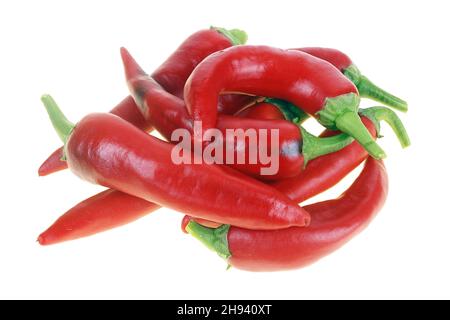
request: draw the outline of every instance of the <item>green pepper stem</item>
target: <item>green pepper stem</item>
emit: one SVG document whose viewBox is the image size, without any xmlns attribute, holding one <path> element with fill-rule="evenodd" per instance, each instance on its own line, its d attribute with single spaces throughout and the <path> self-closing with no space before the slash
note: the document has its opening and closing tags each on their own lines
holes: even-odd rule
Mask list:
<svg viewBox="0 0 450 320">
<path fill-rule="evenodd" d="M 248 36 L 246 32 L 242 30 L 238 29 L 233 29 L 229 30 L 224 28 L 211 26 L 211 29 L 215 30 L 220 33 L 227 37 L 234 46 L 237 45 L 242 45 L 246 43 L 248 38 Z"/>
<path fill-rule="evenodd" d="M 357 140 L 367 151 L 370 155 L 376 159 L 381 159 L 386 157 L 386 155 L 382 148 L 377 144 L 367 129 L 362 122 L 358 114 L 355 112 L 349 111 L 351 112 L 346 112 L 337 117 L 335 123 L 336 127 L 341 131 L 348 134 Z"/>
<path fill-rule="evenodd" d="M 231 256 L 228 245 L 227 235 L 231 225 L 223 225 L 217 228 L 209 228 L 201 225 L 196 222 L 191 220 L 186 227 L 186 231 L 201 242 L 207 247 L 213 251 L 215 251 L 218 255 L 226 260 Z"/>
<path fill-rule="evenodd" d="M 65 144 L 68 138 L 75 127 L 75 125 L 66 118 L 57 104 L 51 96 L 46 94 L 41 97 L 41 100 L 44 105 L 46 109 L 53 126 L 56 132 L 64 144 Z"/>
<path fill-rule="evenodd" d="M 271 104 L 277 107 L 282 113 L 286 120 L 290 121 L 298 125 L 301 124 L 306 121 L 309 117 L 309 115 L 299 108 L 291 103 L 287 101 L 279 99 L 271 98 L 267 98 L 263 101 L 270 104 Z"/>
<path fill-rule="evenodd" d="M 379 102 L 396 109 L 403 112 L 407 112 L 408 108 L 407 102 L 385 91 L 377 86 L 373 83 L 365 76 L 361 76 L 360 82 L 357 86 L 359 92 L 362 97 L 366 97 Z"/>
<path fill-rule="evenodd" d="M 345 133 L 329 137 L 321 138 L 317 137 L 313 135 L 307 131 L 301 126 L 299 126 L 302 134 L 303 143 L 302 150 L 303 155 L 304 159 L 304 166 L 306 166 L 309 161 L 320 156 L 334 152 L 338 151 L 352 143 L 354 140 L 352 137 Z"/>
<path fill-rule="evenodd" d="M 365 109 L 360 109 L 359 114 L 370 119 L 375 125 L 377 129 L 377 133 L 379 134 L 379 121 L 385 120 L 394 132 L 399 140 L 402 147 L 405 148 L 410 145 L 410 140 L 407 132 L 402 122 L 395 112 L 385 107 L 378 106 L 380 107 L 373 107 Z"/>
<path fill-rule="evenodd" d="M 344 70 L 344 75 L 348 78 L 355 84 L 358 89 L 360 96 L 374 100 L 396 109 L 403 112 L 407 112 L 408 108 L 407 102 L 397 97 L 382 89 L 369 80 L 366 76 L 362 75 L 359 69 L 355 65 L 350 66 Z"/>
</svg>

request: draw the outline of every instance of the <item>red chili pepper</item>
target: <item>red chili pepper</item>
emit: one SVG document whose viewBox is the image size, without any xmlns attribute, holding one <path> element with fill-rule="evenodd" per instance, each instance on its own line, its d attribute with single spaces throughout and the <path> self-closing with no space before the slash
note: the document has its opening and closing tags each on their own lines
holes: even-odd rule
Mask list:
<svg viewBox="0 0 450 320">
<path fill-rule="evenodd" d="M 123 100 L 114 108 L 109 112 L 116 115 L 131 123 L 137 127 L 145 131 L 151 131 L 152 127 L 144 118 L 136 105 L 134 100 L 130 95 Z M 67 169 L 67 162 L 62 160 L 63 154 L 63 148 L 61 147 L 54 151 L 43 163 L 39 168 L 38 171 L 39 176 L 44 176 L 63 170 Z"/>
<path fill-rule="evenodd" d="M 328 154 L 313 160 L 309 163 L 307 168 L 296 177 L 278 181 L 271 185 L 283 193 L 296 202 L 300 203 L 334 186 L 355 168 L 367 158 L 368 154 L 358 143 L 354 142 L 346 147 L 334 153 Z M 398 138 L 403 148 L 410 146 L 410 139 L 401 121 L 398 117 L 392 110 L 382 107 L 374 107 L 366 109 L 360 109 L 360 113 L 362 121 L 373 137 L 379 136 L 380 128 L 380 121 L 384 120 L 391 126 Z M 338 134 L 327 129 L 321 136 L 328 136 Z"/>
<path fill-rule="evenodd" d="M 247 35 L 242 31 L 237 29 L 229 30 L 222 28 L 211 27 L 212 28 L 196 32 L 186 39 L 176 50 L 151 76 L 169 93 L 182 97 L 184 85 L 189 76 L 198 63 L 211 54 L 234 45 L 246 43 Z M 128 96 L 114 108 L 111 112 L 145 131 L 150 131 L 151 127 L 139 111 L 132 97 Z M 61 160 L 62 156 L 62 147 L 53 153 L 41 166 L 38 171 L 40 176 L 45 176 L 61 170 L 67 169 L 67 163 Z M 232 114 L 236 112 L 245 102 L 249 102 L 250 97 L 234 95 L 224 95 L 219 102 L 219 107 L 222 112 Z"/>
<path fill-rule="evenodd" d="M 221 256 L 226 259 L 228 263 L 236 268 L 253 271 L 270 271 L 291 269 L 305 266 L 314 262 L 336 250 L 367 226 L 381 208 L 385 201 L 388 189 L 388 181 L 386 172 L 382 162 L 369 158 L 361 174 L 348 190 L 337 199 L 317 203 L 304 207 L 311 213 L 312 219 L 309 228 L 299 228 L 293 227 L 283 230 L 261 231 L 249 230 L 227 225 L 214 229 L 208 228 L 186 218 L 183 221 L 183 226 L 187 231 Z"/>
<path fill-rule="evenodd" d="M 277 229 L 292 226 L 306 226 L 309 222 L 309 214 L 281 193 L 262 183 L 244 176 L 226 172 L 219 166 L 205 164 L 177 165 L 172 161 L 172 153 L 174 146 L 149 135 L 116 116 L 109 114 L 92 114 L 85 117 L 75 126 L 66 119 L 52 98 L 48 95 L 41 97 L 60 139 L 65 142 L 65 157 L 71 170 L 80 177 L 86 180 L 133 195 L 182 212 L 191 212 L 197 217 L 254 229 Z"/>
<path fill-rule="evenodd" d="M 156 204 L 141 199 L 115 190 L 108 190 L 86 200 L 69 210 L 62 216 L 49 228 L 39 236 L 38 241 L 43 245 L 47 245 L 88 236 L 114 228 L 133 221 L 159 208 Z M 340 151 L 312 160 L 307 168 L 296 178 L 279 181 L 272 185 L 292 199 L 297 202 L 301 202 L 333 186 L 358 165 L 369 155 L 358 143 L 354 142 Z M 244 109 L 247 117 L 254 116 L 258 119 L 279 119 L 284 116 L 278 107 L 268 102 L 261 102 Z M 363 116 L 362 121 L 374 137 L 380 121 L 384 118 L 395 118 L 395 114 L 388 110 L 392 115 L 383 115 L 381 110 L 367 109 L 361 113 L 370 114 L 370 119 Z M 203 219 L 196 218 L 195 221 L 205 226 L 215 228 L 220 226 L 221 224 Z M 336 134 L 337 133 L 327 130 L 322 135 Z M 240 112 L 238 116 L 243 116 L 245 112 Z"/>
<path fill-rule="evenodd" d="M 339 150 L 351 143 L 353 139 L 346 134 L 325 138 L 318 138 L 310 134 L 301 127 L 283 120 L 266 121 L 257 119 L 250 119 L 219 115 L 217 126 L 225 139 L 223 146 L 223 151 L 225 155 L 227 145 L 234 145 L 234 159 L 246 159 L 245 163 L 227 163 L 232 167 L 249 175 L 265 180 L 274 180 L 296 176 L 301 171 L 308 161 L 322 155 Z M 121 52 L 128 84 L 131 93 L 148 122 L 152 125 L 170 142 L 172 134 L 176 129 L 182 128 L 194 132 L 192 120 L 187 113 L 184 101 L 169 94 L 155 81 L 143 71 L 126 49 L 122 48 Z M 261 132 L 270 133 L 278 129 L 279 142 L 279 170 L 274 175 L 261 175 L 261 168 L 269 166 L 258 159 L 255 164 L 249 161 L 250 140 L 246 139 L 237 143 L 235 137 L 227 136 L 227 129 L 235 129 L 251 130 L 255 133 L 258 147 L 261 140 Z M 302 111 L 289 103 L 273 99 L 266 99 L 266 102 L 277 105 L 286 117 L 298 123 L 304 121 L 307 117 Z M 270 138 L 264 151 L 270 151 L 272 146 Z"/>
<path fill-rule="evenodd" d="M 355 141 L 348 146 L 336 152 L 325 155 L 313 160 L 308 164 L 307 168 L 296 177 L 277 181 L 271 184 L 271 185 L 296 202 L 300 203 L 334 186 L 368 157 L 367 152 Z M 379 136 L 380 128 L 380 121 L 384 120 L 391 126 L 401 143 L 402 147 L 406 147 L 410 145 L 409 137 L 401 121 L 393 111 L 384 107 L 373 107 L 366 109 L 360 109 L 360 113 L 362 121 L 371 134 L 375 137 Z M 211 228 L 221 226 L 218 223 L 201 219 L 192 219 L 200 224 Z M 338 132 L 327 130 L 322 133 L 322 136 L 330 136 L 338 134 Z"/>
<path fill-rule="evenodd" d="M 68 211 L 63 215 L 38 237 L 38 240 L 41 245 L 48 245 L 89 236 L 101 232 L 130 223 L 154 211 L 160 207 L 156 204 L 115 190 L 109 189 L 83 201 Z"/>
<path fill-rule="evenodd" d="M 160 207 L 155 204 L 116 190 L 110 189 L 81 202 L 65 213 L 58 219 L 45 231 L 38 238 L 40 245 L 49 245 L 85 237 L 111 229 L 134 221 L 155 210 Z M 284 119 L 284 115 L 279 108 L 268 102 L 259 102 L 248 107 L 242 112 L 237 113 L 241 117 L 248 117 L 258 119 Z M 204 223 L 207 226 L 216 227 L 221 225 L 207 220 L 196 219 L 196 221 Z"/>
<path fill-rule="evenodd" d="M 302 202 L 334 186 L 368 157 L 368 154 L 362 146 L 355 141 L 348 146 L 334 153 L 328 154 L 313 160 L 308 164 L 307 168 L 296 177 L 280 180 L 273 183 L 272 186 L 279 190 L 298 203 Z M 367 118 L 362 117 L 362 121 L 368 129 L 372 136 L 376 137 L 376 131 L 374 123 Z M 337 133 L 326 129 L 323 135 L 332 135 Z"/>
<path fill-rule="evenodd" d="M 355 84 L 358 89 L 360 96 L 372 99 L 399 110 L 405 112 L 408 110 L 407 102 L 391 94 L 377 86 L 361 73 L 359 69 L 346 54 L 336 49 L 317 47 L 304 47 L 306 48 L 292 49 L 305 52 L 316 57 L 329 62 L 337 68 L 348 78 Z"/>
<path fill-rule="evenodd" d="M 110 189 L 81 202 L 65 213 L 58 219 L 45 231 L 38 238 L 40 245 L 49 245 L 85 237 L 111 229 L 134 221 L 155 210 L 160 207 L 155 204 L 116 190 Z M 238 114 L 241 117 L 254 117 L 257 119 L 284 119 L 283 113 L 275 106 L 267 102 L 260 102 L 245 109 L 245 111 Z M 210 223 L 206 220 L 197 219 L 207 225 L 216 227 L 221 225 L 216 223 Z"/>
<path fill-rule="evenodd" d="M 358 89 L 330 63 L 299 51 L 278 49 L 264 46 L 238 46 L 215 53 L 204 60 L 198 65 L 189 78 L 185 86 L 184 95 L 186 105 L 193 119 L 202 121 L 203 130 L 216 127 L 217 121 L 217 105 L 219 95 L 223 93 L 234 92 L 284 99 L 301 108 L 307 113 L 317 118 L 321 124 L 330 129 L 337 129 L 352 136 L 374 157 L 378 159 L 385 157 L 385 153 L 377 144 L 362 123 L 357 113 L 359 102 Z M 194 132 L 196 140 L 203 140 L 198 134 Z"/>
</svg>

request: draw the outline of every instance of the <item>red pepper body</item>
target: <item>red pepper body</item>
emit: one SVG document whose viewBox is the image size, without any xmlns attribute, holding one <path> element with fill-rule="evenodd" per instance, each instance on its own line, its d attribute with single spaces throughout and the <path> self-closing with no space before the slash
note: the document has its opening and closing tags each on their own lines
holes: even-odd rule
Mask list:
<svg viewBox="0 0 450 320">
<path fill-rule="evenodd" d="M 322 60 L 299 51 L 285 50 L 263 46 L 237 46 L 211 55 L 196 67 L 185 85 L 184 95 L 187 107 L 193 119 L 202 121 L 203 130 L 216 127 L 218 98 L 220 94 L 230 92 L 239 92 L 261 96 L 274 97 L 286 100 L 300 107 L 306 112 L 315 116 L 324 107 L 326 98 L 336 97 L 352 93 L 358 94 L 356 87 L 332 65 Z"/>
<path fill-rule="evenodd" d="M 364 228 L 381 208 L 385 201 L 388 189 L 388 181 L 386 172 L 382 162 L 369 158 L 364 169 L 361 174 L 351 187 L 339 198 L 310 205 L 305 207 L 312 215 L 311 225 L 307 228 L 292 228 L 270 232 L 254 231 L 231 227 L 228 236 L 229 249 L 232 255 L 229 261 L 231 265 L 241 269 L 256 271 L 267 271 L 297 268 L 310 264 L 339 248 Z"/>
<path fill-rule="evenodd" d="M 310 161 L 305 169 L 297 177 L 276 181 L 271 185 L 296 202 L 300 203 L 334 186 L 368 157 L 368 152 L 360 145 L 355 141 L 339 151 L 325 155 Z M 372 121 L 362 116 L 362 121 L 372 135 L 376 138 L 376 130 Z M 322 136 L 335 135 L 337 132 L 326 130 Z"/>
<path fill-rule="evenodd" d="M 144 215 L 156 210 L 159 206 L 155 204 L 116 190 L 110 189 L 83 201 L 65 213 L 57 220 L 44 232 L 39 236 L 38 240 L 41 245 L 48 245 L 89 236 L 98 233 L 129 223 L 138 219 Z M 239 116 L 254 117 L 257 119 L 283 119 L 283 115 L 276 106 L 266 103 L 259 103 L 245 109 L 246 113 L 239 113 Z M 217 227 L 219 224 L 202 219 L 196 219 L 196 221 L 210 227 Z M 62 163 L 66 164 L 66 162 L 60 161 Z"/>
<path fill-rule="evenodd" d="M 122 56 L 129 88 L 145 117 L 163 137 L 170 141 L 173 132 L 177 129 L 183 128 L 192 132 L 193 128 L 192 120 L 187 111 L 184 101 L 168 93 L 155 81 L 144 72 L 126 50 L 122 48 Z M 294 124 L 284 120 L 276 120 L 270 121 L 219 115 L 217 126 L 225 138 L 223 151 L 225 155 L 226 131 L 228 129 L 254 129 L 257 133 L 257 141 L 260 141 L 260 130 L 264 130 L 270 138 L 271 130 L 278 130 L 280 155 L 279 156 L 279 171 L 273 175 L 261 175 L 261 168 L 267 166 L 258 161 L 254 164 L 247 161 L 243 164 L 236 163 L 228 165 L 249 175 L 265 180 L 273 180 L 297 176 L 302 169 L 304 160 L 302 152 L 302 135 L 298 127 Z M 250 141 L 246 139 L 244 143 L 245 147 L 237 146 L 234 139 L 230 141 L 234 147 L 234 159 L 240 158 L 249 159 Z M 267 150 L 271 150 L 271 140 L 268 138 Z"/>
<path fill-rule="evenodd" d="M 365 160 L 367 159 L 368 154 L 357 142 L 353 142 L 348 146 L 336 152 L 322 156 L 309 162 L 307 167 L 296 177 L 277 181 L 271 184 L 271 185 L 294 201 L 300 203 L 313 197 L 323 192 L 337 184 L 347 175 Z M 362 121 L 374 137 L 376 137 L 376 129 L 372 121 L 362 116 Z M 194 221 L 204 226 L 212 228 L 216 228 L 221 225 L 215 222 L 202 219 L 194 219 Z M 337 134 L 338 132 L 327 130 L 320 136 L 329 136 Z M 189 221 L 189 216 L 183 223 L 182 230 L 186 226 Z"/>
<path fill-rule="evenodd" d="M 63 215 L 38 237 L 38 240 L 41 245 L 48 245 L 89 236 L 101 232 L 130 223 L 150 213 L 159 208 L 159 206 L 155 204 L 115 190 L 109 189 L 83 201 L 68 211 Z"/>
<path fill-rule="evenodd" d="M 152 76 L 165 90 L 174 95 L 181 98 L 183 97 L 183 89 L 187 79 L 196 66 L 205 58 L 214 52 L 222 50 L 232 46 L 232 44 L 229 39 L 219 32 L 213 29 L 205 29 L 197 32 L 188 37 L 168 58 L 164 63 L 153 72 Z"/>
<path fill-rule="evenodd" d="M 361 97 L 369 98 L 401 111 L 406 112 L 408 108 L 407 102 L 393 95 L 379 87 L 372 82 L 365 76 L 361 72 L 348 56 L 344 53 L 336 49 L 316 47 L 305 47 L 307 48 L 291 49 L 304 52 L 328 62 L 335 66 L 338 69 L 350 80 L 354 83 L 358 90 Z"/>
<path fill-rule="evenodd" d="M 231 40 L 215 29 L 207 29 L 196 32 L 186 39 L 176 50 L 152 75 L 165 90 L 172 94 L 182 97 L 184 85 L 187 79 L 198 63 L 211 54 L 215 52 L 232 46 Z M 132 97 L 128 96 L 110 112 L 115 114 L 139 128 L 148 131 L 152 128 L 139 111 Z M 41 166 L 38 171 L 40 176 L 44 176 L 67 168 L 67 164 L 60 160 L 62 157 L 62 149 L 60 148 L 51 155 Z M 231 114 L 236 112 L 250 98 L 235 95 L 231 95 L 221 99 L 220 108 L 222 112 Z"/>
<path fill-rule="evenodd" d="M 343 72 L 349 67 L 353 64 L 352 60 L 344 53 L 339 50 L 331 48 L 315 47 L 304 47 L 291 50 L 296 50 L 304 52 L 309 54 L 313 56 L 326 61 L 330 63 L 342 72 Z"/>
<path fill-rule="evenodd" d="M 348 190 L 337 199 L 316 203 L 305 207 L 311 214 L 311 225 L 307 228 L 298 228 L 294 227 L 281 230 L 263 231 L 248 230 L 232 226 L 223 226 L 219 228 L 226 228 L 218 235 L 213 236 L 213 243 L 207 240 L 211 246 L 222 242 L 221 255 L 228 259 L 228 263 L 237 268 L 252 271 L 272 271 L 299 268 L 310 264 L 338 249 L 367 226 L 381 208 L 385 201 L 388 189 L 388 181 L 383 162 L 369 157 L 360 175 Z M 195 237 L 202 236 L 203 232 L 210 235 L 213 229 L 207 229 L 195 223 L 197 229 L 189 228 L 192 222 L 186 216 L 182 224 L 183 229 L 196 232 Z"/>
<path fill-rule="evenodd" d="M 243 109 L 236 114 L 236 116 L 247 118 L 265 120 L 286 120 L 284 114 L 276 107 L 273 104 L 265 102 L 260 102 L 248 107 Z"/>
<path fill-rule="evenodd" d="M 68 138 L 65 150 L 68 165 L 74 173 L 86 180 L 133 195 L 182 212 L 190 212 L 194 216 L 210 220 L 237 225 L 252 229 L 278 229 L 295 225 L 300 226 L 308 225 L 309 214 L 278 191 L 258 181 L 227 173 L 218 166 L 205 164 L 174 164 L 171 153 L 174 146 L 148 135 L 118 117 L 108 114 L 93 114 L 85 117 L 77 125 Z"/>
</svg>

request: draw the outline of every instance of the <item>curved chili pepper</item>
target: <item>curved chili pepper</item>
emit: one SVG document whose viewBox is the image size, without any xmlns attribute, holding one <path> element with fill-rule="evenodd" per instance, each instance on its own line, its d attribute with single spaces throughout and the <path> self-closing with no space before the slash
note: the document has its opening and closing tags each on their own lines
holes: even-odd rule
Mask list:
<svg viewBox="0 0 450 320">
<path fill-rule="evenodd" d="M 279 190 L 298 203 L 302 202 L 334 186 L 368 157 L 368 154 L 362 146 L 355 141 L 341 150 L 323 156 L 313 160 L 308 164 L 307 168 L 296 177 L 276 181 L 271 185 Z M 367 118 L 362 117 L 362 122 L 368 129 L 372 136 L 376 137 L 376 131 L 374 123 Z M 327 130 L 322 135 L 332 135 L 338 132 Z"/>
<path fill-rule="evenodd" d="M 296 177 L 278 181 L 271 185 L 283 193 L 296 202 L 300 203 L 334 186 L 355 168 L 367 158 L 368 154 L 358 143 L 354 142 L 344 148 L 334 153 L 328 154 L 313 160 L 309 163 L 307 168 Z M 364 124 L 374 138 L 379 135 L 380 129 L 380 121 L 386 121 L 394 131 L 403 147 L 410 146 L 410 139 L 401 121 L 398 117 L 392 110 L 382 107 L 373 107 L 366 109 L 360 109 L 359 113 Z M 328 136 L 338 134 L 327 129 L 321 136 Z"/>
<path fill-rule="evenodd" d="M 281 193 L 262 183 L 244 176 L 230 174 L 218 166 L 205 164 L 192 164 L 176 165 L 172 159 L 174 146 L 149 135 L 116 116 L 109 114 L 92 114 L 83 118 L 76 126 L 68 121 L 50 96 L 44 95 L 42 99 L 54 127 L 61 139 L 65 144 L 65 157 L 71 170 L 82 179 L 130 194 L 182 212 L 192 212 L 194 216 L 224 223 L 228 223 L 252 229 L 277 229 L 292 226 L 306 226 L 309 222 L 309 214 Z"/>
<path fill-rule="evenodd" d="M 325 155 L 311 161 L 305 169 L 298 176 L 273 182 L 271 185 L 296 202 L 300 203 L 331 188 L 338 183 L 368 157 L 368 153 L 355 141 L 339 151 Z M 368 118 L 362 116 L 361 120 L 373 137 L 377 137 L 377 132 L 376 128 L 380 125 L 376 125 Z M 206 227 L 215 228 L 222 226 L 218 222 L 195 218 L 194 221 Z M 330 136 L 339 133 L 335 131 L 325 130 L 321 136 Z M 268 104 L 266 108 L 271 107 Z"/>
<path fill-rule="evenodd" d="M 115 190 L 109 189 L 85 200 L 69 210 L 56 221 L 45 231 L 38 237 L 38 242 L 42 245 L 48 245 L 89 236 L 107 230 L 127 224 L 140 218 L 154 211 L 161 207 L 156 204 Z"/>
<path fill-rule="evenodd" d="M 212 27 L 209 29 L 201 30 L 188 37 L 175 51 L 151 76 L 169 93 L 182 97 L 184 85 L 189 76 L 198 63 L 211 54 L 229 47 L 233 45 L 243 44 L 247 41 L 247 36 L 245 32 L 237 29 L 228 30 L 223 28 Z M 114 108 L 111 112 L 145 131 L 150 131 L 151 127 L 139 111 L 133 98 L 128 96 Z M 62 156 L 62 147 L 54 152 L 50 156 L 41 166 L 38 171 L 39 176 L 44 176 L 67 168 L 66 162 L 61 160 Z M 247 101 L 252 97 L 235 95 L 224 95 L 219 102 L 220 112 L 233 114 Z"/>
<path fill-rule="evenodd" d="M 358 89 L 360 96 L 372 99 L 401 111 L 406 112 L 408 108 L 407 102 L 391 94 L 377 86 L 361 73 L 359 69 L 346 54 L 336 49 L 317 47 L 305 47 L 291 50 L 298 50 L 304 52 L 331 63 L 337 68 L 348 78 L 355 84 Z"/>
<path fill-rule="evenodd" d="M 236 46 L 211 55 L 200 63 L 192 73 L 185 86 L 184 93 L 185 102 L 188 110 L 194 120 L 202 121 L 203 130 L 216 127 L 217 121 L 217 106 L 219 94 L 230 92 L 236 92 L 278 98 L 286 100 L 301 108 L 307 113 L 317 118 L 321 124 L 330 129 L 337 129 L 348 134 L 353 137 L 374 157 L 378 159 L 385 157 L 385 153 L 377 144 L 362 123 L 357 113 L 360 98 L 356 87 L 330 63 L 300 51 L 278 49 L 265 46 Z M 195 139 L 203 141 L 202 137 L 194 131 Z"/>
<path fill-rule="evenodd" d="M 146 214 L 150 213 L 160 207 L 155 204 L 116 190 L 109 189 L 80 203 L 68 211 L 57 220 L 44 232 L 39 236 L 38 240 L 41 245 L 48 245 L 88 236 L 114 228 L 136 220 Z M 311 161 L 307 168 L 297 177 L 276 182 L 272 185 L 292 199 L 297 202 L 301 202 L 322 192 L 336 184 L 369 155 L 358 143 L 354 142 L 338 152 L 323 156 Z M 282 119 L 284 115 L 279 108 L 267 101 L 254 104 L 237 114 L 241 116 L 254 117 L 258 119 Z M 370 115 L 371 120 L 362 115 L 362 121 L 374 137 L 376 130 L 379 126 L 378 121 L 389 116 L 380 116 L 380 111 L 370 112 L 366 109 L 363 113 L 379 113 Z M 218 228 L 221 224 L 203 219 L 195 218 L 196 222 L 208 227 Z M 327 130 L 321 135 L 331 135 L 337 133 Z"/>
<path fill-rule="evenodd" d="M 153 203 L 113 189 L 109 189 L 81 202 L 66 212 L 59 218 L 45 231 L 38 238 L 40 245 L 49 245 L 89 236 L 115 228 L 134 221 L 155 210 L 160 207 Z M 254 117 L 257 119 L 284 119 L 284 115 L 280 109 L 267 101 L 253 104 L 245 109 L 246 112 L 239 112 L 237 116 L 244 117 Z M 204 222 L 208 226 L 218 226 L 221 224 L 208 224 L 208 220 L 204 220 Z M 203 221 L 199 219 L 195 221 Z"/>
<path fill-rule="evenodd" d="M 229 163 L 230 166 L 249 175 L 266 180 L 273 180 L 295 176 L 301 171 L 308 161 L 322 155 L 339 150 L 351 143 L 353 139 L 346 134 L 325 138 L 318 138 L 310 134 L 300 126 L 281 120 L 268 121 L 219 115 L 217 127 L 222 133 L 225 140 L 223 144 L 223 153 L 226 154 L 226 145 L 233 146 L 234 159 L 249 159 L 250 141 L 246 139 L 237 143 L 234 136 L 227 135 L 227 129 L 240 129 L 246 131 L 250 129 L 255 132 L 258 145 L 261 140 L 261 132 L 270 133 L 277 129 L 279 138 L 278 144 L 280 149 L 279 160 L 279 171 L 272 175 L 261 175 L 261 169 L 268 165 L 262 163 L 258 158 L 255 164 L 248 161 L 244 163 Z M 168 93 L 153 79 L 147 75 L 125 48 L 121 48 L 127 82 L 131 93 L 145 117 L 169 142 L 173 132 L 177 129 L 182 128 L 194 132 L 192 120 L 188 114 L 184 101 Z M 270 99 L 266 101 L 277 105 L 287 117 L 299 124 L 307 118 L 306 114 L 289 103 L 280 100 Z M 266 150 L 271 150 L 272 145 L 270 138 L 266 146 Z"/>
<path fill-rule="evenodd" d="M 306 169 L 300 173 L 297 177 L 276 181 L 271 185 L 296 202 L 300 203 L 334 186 L 368 157 L 367 152 L 355 141 L 348 146 L 336 152 L 328 154 L 313 160 L 309 163 Z M 392 127 L 400 142 L 403 148 L 410 145 L 409 137 L 401 121 L 393 111 L 384 107 L 372 107 L 365 109 L 360 109 L 359 112 L 362 121 L 374 138 L 380 135 L 380 121 L 385 121 Z M 220 226 L 218 223 L 201 219 L 192 219 L 196 222 L 207 227 L 216 228 Z M 320 136 L 331 136 L 339 133 L 327 130 Z"/>
<path fill-rule="evenodd" d="M 155 210 L 160 207 L 153 203 L 113 189 L 109 189 L 81 202 L 65 213 L 59 218 L 45 231 L 38 238 L 40 245 L 49 245 L 89 236 L 115 228 L 134 221 Z M 245 109 L 245 113 L 240 111 L 237 115 L 241 117 L 253 117 L 257 119 L 284 119 L 284 113 L 276 106 L 265 99 L 264 102 L 255 103 Z M 220 226 L 220 224 L 214 223 L 208 224 L 208 220 L 195 219 L 198 221 L 202 221 L 208 226 Z"/>
<path fill-rule="evenodd" d="M 129 122 L 135 126 L 145 131 L 151 131 L 152 127 L 145 119 L 139 110 L 134 100 L 130 95 L 123 100 L 109 112 L 120 117 Z M 61 147 L 54 151 L 42 164 L 39 168 L 38 171 L 39 176 L 44 176 L 63 170 L 67 169 L 67 161 L 62 160 L 63 154 L 63 147 Z"/>
<path fill-rule="evenodd" d="M 388 190 L 388 178 L 382 162 L 369 157 L 361 174 L 347 191 L 337 199 L 317 203 L 304 207 L 311 213 L 312 219 L 309 228 L 300 228 L 292 227 L 284 230 L 262 231 L 248 230 L 228 225 L 222 226 L 216 229 L 207 228 L 193 221 L 183 220 L 183 224 L 188 232 L 222 257 L 226 259 L 229 264 L 237 268 L 252 271 L 270 271 L 291 269 L 305 266 L 314 262 L 336 250 L 365 228 L 384 204 Z"/>
</svg>

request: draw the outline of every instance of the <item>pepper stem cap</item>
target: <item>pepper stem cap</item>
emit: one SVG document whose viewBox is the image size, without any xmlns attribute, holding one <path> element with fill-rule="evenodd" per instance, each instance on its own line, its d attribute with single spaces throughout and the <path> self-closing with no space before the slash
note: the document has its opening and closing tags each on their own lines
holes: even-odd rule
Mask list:
<svg viewBox="0 0 450 320">
<path fill-rule="evenodd" d="M 213 251 L 214 251 L 221 257 L 226 260 L 231 256 L 228 245 L 227 235 L 231 225 L 223 225 L 217 228 L 210 228 L 203 226 L 196 222 L 191 220 L 186 227 L 186 231 L 201 242 L 207 247 Z"/>
<path fill-rule="evenodd" d="M 44 105 L 46 109 L 52 124 L 56 132 L 64 144 L 65 144 L 68 138 L 76 125 L 69 121 L 63 113 L 53 98 L 49 94 L 45 94 L 41 96 L 41 100 Z"/>
<path fill-rule="evenodd" d="M 215 30 L 220 33 L 227 37 L 234 46 L 237 45 L 242 45 L 246 43 L 248 39 L 248 36 L 246 32 L 240 29 L 226 29 L 224 28 L 211 26 L 211 29 Z"/>
<path fill-rule="evenodd" d="M 357 140 L 367 151 L 370 155 L 376 159 L 382 159 L 386 157 L 384 150 L 377 144 L 367 129 L 362 122 L 359 116 L 356 112 L 347 112 L 337 117 L 336 122 L 336 126 L 339 130 L 348 134 Z"/>
</svg>

